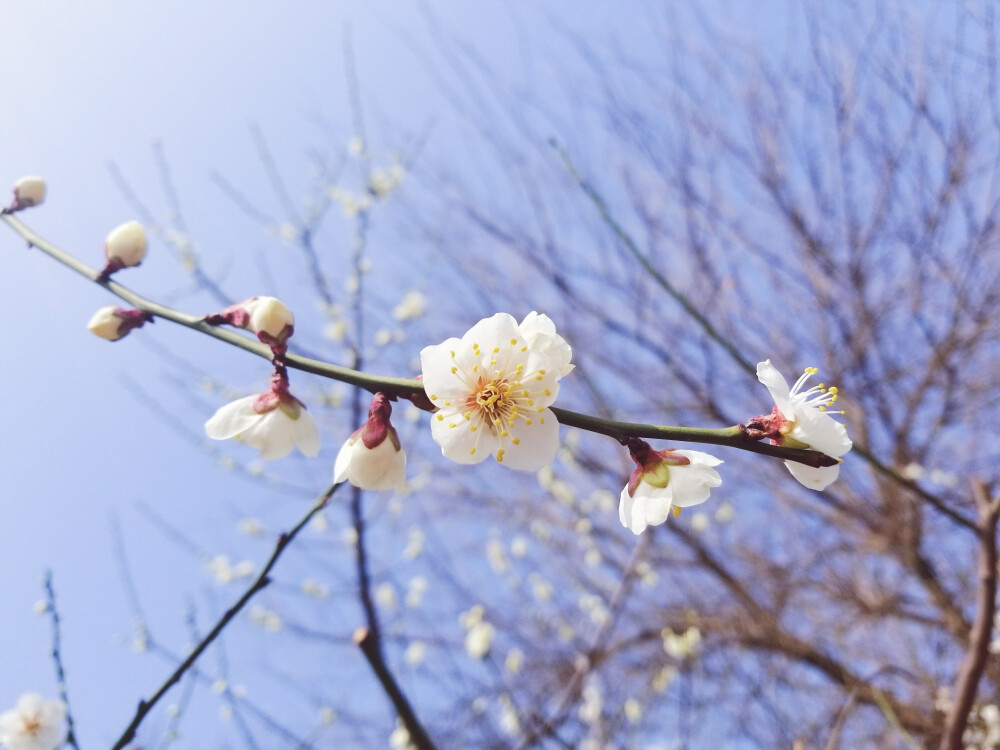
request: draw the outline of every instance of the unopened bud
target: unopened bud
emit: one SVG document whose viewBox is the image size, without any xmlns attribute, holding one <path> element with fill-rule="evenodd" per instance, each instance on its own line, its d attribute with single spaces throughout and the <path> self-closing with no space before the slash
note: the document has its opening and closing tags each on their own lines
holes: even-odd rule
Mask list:
<svg viewBox="0 0 1000 750">
<path fill-rule="evenodd" d="M 45 181 L 41 178 L 36 176 L 25 176 L 16 181 L 13 190 L 14 199 L 9 210 L 13 212 L 41 204 L 45 198 L 47 189 Z"/>
<path fill-rule="evenodd" d="M 137 221 L 133 220 L 120 225 L 110 232 L 105 241 L 106 266 L 102 273 L 102 277 L 106 278 L 112 273 L 122 268 L 138 266 L 145 257 L 147 248 L 147 238 L 143 226 Z"/>
<path fill-rule="evenodd" d="M 133 329 L 141 327 L 148 321 L 152 323 L 152 319 L 148 314 L 138 310 L 131 310 L 113 306 L 108 306 L 100 309 L 94 314 L 88 324 L 88 329 L 96 335 L 109 341 L 117 341 L 124 337 Z"/>
<path fill-rule="evenodd" d="M 252 298 L 242 304 L 249 317 L 249 329 L 259 337 L 262 332 L 274 339 L 281 340 L 291 334 L 285 330 L 294 327 L 294 316 L 287 306 L 275 297 L 262 296 Z"/>
<path fill-rule="evenodd" d="M 334 470 L 334 482 L 338 483 L 346 480 L 363 489 L 376 490 L 401 489 L 405 484 L 405 468 L 406 460 L 396 430 L 390 423 L 391 407 L 384 394 L 376 393 L 372 400 L 367 422 L 352 434 L 342 447 L 336 459 Z"/>
</svg>

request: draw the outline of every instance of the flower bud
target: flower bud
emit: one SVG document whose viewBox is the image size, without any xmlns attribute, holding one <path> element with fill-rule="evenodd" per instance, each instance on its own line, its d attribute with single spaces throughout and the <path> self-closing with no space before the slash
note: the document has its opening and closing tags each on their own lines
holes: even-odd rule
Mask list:
<svg viewBox="0 0 1000 750">
<path fill-rule="evenodd" d="M 275 340 L 287 339 L 291 334 L 291 330 L 294 325 L 294 316 L 287 306 L 275 297 L 261 296 L 252 298 L 241 304 L 249 317 L 248 328 L 259 337 L 263 333 Z"/>
<path fill-rule="evenodd" d="M 108 306 L 100 309 L 93 315 L 88 324 L 88 329 L 96 335 L 109 341 L 117 341 L 124 337 L 132 330 L 143 326 L 147 321 L 152 322 L 152 318 L 148 314 L 138 310 L 130 310 L 113 306 Z"/>
<path fill-rule="evenodd" d="M 376 393 L 371 402 L 368 421 L 345 442 L 336 459 L 334 470 L 334 482 L 338 483 L 346 480 L 363 489 L 380 490 L 399 489 L 405 484 L 405 454 L 402 450 L 396 431 L 390 422 L 391 406 L 383 393 Z"/>
<path fill-rule="evenodd" d="M 139 266 L 145 256 L 147 248 L 147 238 L 143 226 L 137 221 L 132 220 L 121 225 L 110 232 L 105 241 L 105 254 L 107 262 L 101 275 L 105 278 L 121 268 Z"/>
<path fill-rule="evenodd" d="M 46 184 L 42 178 L 35 176 L 25 176 L 16 181 L 13 189 L 14 199 L 9 211 L 17 211 L 43 203 L 46 195 Z"/>
</svg>

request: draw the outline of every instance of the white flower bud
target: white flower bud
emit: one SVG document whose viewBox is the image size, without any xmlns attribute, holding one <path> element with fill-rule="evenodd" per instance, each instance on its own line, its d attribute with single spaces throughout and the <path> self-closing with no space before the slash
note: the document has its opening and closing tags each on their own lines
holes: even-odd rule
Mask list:
<svg viewBox="0 0 1000 750">
<path fill-rule="evenodd" d="M 249 299 L 242 305 L 249 317 L 249 328 L 256 334 L 265 333 L 276 339 L 280 338 L 286 328 L 294 325 L 294 316 L 287 306 L 276 298 L 267 296 L 260 296 Z"/>
<path fill-rule="evenodd" d="M 93 333 L 101 338 L 111 341 L 115 341 L 121 339 L 125 334 L 120 332 L 121 320 L 116 314 L 117 308 L 114 306 L 107 306 L 100 309 L 93 315 L 88 324 L 88 329 Z"/>
<path fill-rule="evenodd" d="M 41 178 L 36 176 L 26 176 L 17 180 L 13 188 L 15 208 L 25 208 L 35 206 L 43 203 L 46 195 L 47 189 L 45 181 Z"/>
<path fill-rule="evenodd" d="M 113 265 L 118 268 L 138 266 L 145 257 L 147 248 L 147 240 L 145 230 L 139 222 L 133 220 L 120 225 L 110 232 L 106 239 L 105 246 L 105 255 L 109 265 Z"/>
<path fill-rule="evenodd" d="M 130 310 L 113 306 L 107 306 L 100 309 L 93 315 L 88 324 L 88 329 L 97 336 L 109 341 L 117 341 L 124 337 L 134 329 L 143 326 L 147 320 L 153 320 L 139 310 Z"/>
</svg>

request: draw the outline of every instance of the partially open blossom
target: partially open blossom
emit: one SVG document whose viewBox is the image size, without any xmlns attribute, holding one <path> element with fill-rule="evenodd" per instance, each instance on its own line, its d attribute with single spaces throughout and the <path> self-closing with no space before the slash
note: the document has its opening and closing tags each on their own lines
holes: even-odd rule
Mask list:
<svg viewBox="0 0 1000 750">
<path fill-rule="evenodd" d="M 275 297 L 265 296 L 255 296 L 227 308 L 220 313 L 207 316 L 204 321 L 212 325 L 228 324 L 250 331 L 256 335 L 261 342 L 271 346 L 276 353 L 284 353 L 287 348 L 287 341 L 294 333 L 294 316 L 288 307 Z"/>
<path fill-rule="evenodd" d="M 500 462 L 517 469 L 536 471 L 552 461 L 558 449 L 558 422 L 548 407 L 554 402 L 559 390 L 558 380 L 572 369 L 570 347 L 555 331 L 548 317 L 532 312 L 519 327 L 510 314 L 500 313 L 479 322 L 460 339 L 451 338 L 439 345 L 424 348 L 421 353 L 422 376 L 428 398 L 439 409 L 431 421 L 432 435 L 446 457 L 461 464 L 478 463 L 491 454 Z"/>
<path fill-rule="evenodd" d="M 8 210 L 11 213 L 41 204 L 45 198 L 47 190 L 46 183 L 42 178 L 34 176 L 25 176 L 15 182 L 13 190 L 13 200 Z"/>
<path fill-rule="evenodd" d="M 101 274 L 102 278 L 106 279 L 113 273 L 123 268 L 138 266 L 145 257 L 148 243 L 144 228 L 139 222 L 133 220 L 120 225 L 110 232 L 105 241 L 105 250 L 106 264 Z"/>
<path fill-rule="evenodd" d="M 317 456 L 320 445 L 320 438 L 316 423 L 303 404 L 289 392 L 286 378 L 277 373 L 273 376 L 270 389 L 264 393 L 239 399 L 220 408 L 205 424 L 205 430 L 208 437 L 219 440 L 235 438 L 259 450 L 261 458 L 269 460 L 286 457 L 295 446 L 307 457 Z"/>
<path fill-rule="evenodd" d="M 662 524 L 673 509 L 676 514 L 682 508 L 699 504 L 708 499 L 711 489 L 721 484 L 721 477 L 713 467 L 724 462 L 705 452 L 686 450 L 653 450 L 645 441 L 634 439 L 628 445 L 636 467 L 621 494 L 619 511 L 621 524 L 638 536 L 647 526 Z"/>
<path fill-rule="evenodd" d="M 354 485 L 363 489 L 374 490 L 400 489 L 404 484 L 406 459 L 396 431 L 390 422 L 391 406 L 383 393 L 376 393 L 372 400 L 366 423 L 353 433 L 343 445 L 336 459 L 334 470 L 334 482 L 350 481 Z"/>
<path fill-rule="evenodd" d="M 60 700 L 46 700 L 36 693 L 25 693 L 19 699 L 14 709 L 0 714 L 0 744 L 6 750 L 53 750 L 63 744 L 64 734 L 62 723 L 66 713 L 66 705 Z"/>
<path fill-rule="evenodd" d="M 109 341 L 116 341 L 124 337 L 132 330 L 141 327 L 147 322 L 153 322 L 152 316 L 140 310 L 123 308 L 114 306 L 107 306 L 100 309 L 93 315 L 88 324 L 88 329 L 96 335 Z"/>
<path fill-rule="evenodd" d="M 766 360 L 757 365 L 757 375 L 760 382 L 766 386 L 775 404 L 771 414 L 759 417 L 752 421 L 761 434 L 775 444 L 793 448 L 812 449 L 834 458 L 839 458 L 852 449 L 852 443 L 843 424 L 833 419 L 827 408 L 838 400 L 838 389 L 820 384 L 804 390 L 808 379 L 819 371 L 808 367 L 791 388 L 770 361 Z M 794 461 L 784 461 L 790 472 L 804 486 L 817 490 L 823 490 L 836 479 L 839 473 L 839 464 L 828 467 L 811 467 Z"/>
</svg>

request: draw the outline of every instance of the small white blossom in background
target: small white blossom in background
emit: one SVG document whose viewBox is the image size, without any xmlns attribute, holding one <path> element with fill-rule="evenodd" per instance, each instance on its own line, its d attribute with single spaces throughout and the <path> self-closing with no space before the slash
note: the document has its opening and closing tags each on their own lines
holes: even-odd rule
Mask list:
<svg viewBox="0 0 1000 750">
<path fill-rule="evenodd" d="M 490 539 L 487 543 L 486 550 L 489 563 L 494 572 L 498 574 L 502 574 L 508 571 L 510 566 L 505 553 L 504 545 L 498 539 Z"/>
<path fill-rule="evenodd" d="M 474 659 L 483 659 L 490 650 L 495 633 L 495 627 L 484 619 L 485 609 L 480 605 L 475 605 L 471 608 L 460 614 L 459 621 L 462 627 L 466 629 L 465 648 L 468 655 Z"/>
<path fill-rule="evenodd" d="M 314 457 L 319 453 L 320 439 L 317 424 L 303 404 L 290 393 L 285 379 L 276 374 L 272 379 L 271 389 L 261 394 L 245 397 L 224 405 L 204 424 L 207 437 L 218 440 L 234 438 L 259 450 L 261 459 L 270 460 L 286 457 L 296 446 L 306 457 Z"/>
<path fill-rule="evenodd" d="M 49 611 L 49 606 L 47 600 L 37 600 L 34 605 L 33 609 L 35 613 L 40 615 L 45 614 Z"/>
<path fill-rule="evenodd" d="M 525 537 L 518 535 L 511 540 L 510 547 L 510 553 L 513 558 L 522 558 L 526 555 L 528 547 L 528 542 Z"/>
<path fill-rule="evenodd" d="M 264 528 L 262 524 L 258 519 L 252 518 L 244 518 L 239 520 L 237 527 L 240 532 L 248 536 L 254 537 L 258 537 L 263 534 Z"/>
<path fill-rule="evenodd" d="M 417 666 L 422 663 L 426 655 L 427 645 L 422 641 L 415 641 L 410 643 L 404 652 L 404 661 L 410 666 Z"/>
<path fill-rule="evenodd" d="M 554 324 L 545 316 L 532 313 L 519 326 L 513 317 L 504 312 L 478 322 L 461 339 L 451 338 L 439 345 L 425 347 L 420 354 L 424 386 L 429 399 L 439 410 L 431 420 L 432 435 L 446 457 L 460 464 L 476 464 L 492 454 L 498 461 L 516 469 L 536 471 L 554 459 L 559 446 L 559 425 L 554 415 L 548 408 L 558 396 L 558 380 L 572 370 L 570 346 L 555 332 Z"/>
<path fill-rule="evenodd" d="M 371 193 L 382 199 L 387 198 L 395 188 L 401 184 L 405 173 L 401 165 L 396 164 L 386 169 L 373 169 L 369 181 L 368 187 Z"/>
<path fill-rule="evenodd" d="M 349 153 L 354 156 L 362 156 L 365 152 L 366 148 L 364 140 L 359 136 L 355 136 L 348 140 L 347 148 Z"/>
<path fill-rule="evenodd" d="M 395 586 L 390 582 L 384 582 L 375 589 L 375 599 L 377 604 L 382 607 L 391 610 L 396 608 L 397 604 L 397 594 Z"/>
<path fill-rule="evenodd" d="M 248 612 L 248 616 L 253 623 L 263 628 L 269 632 L 275 633 L 280 631 L 283 627 L 283 620 L 276 612 L 260 605 L 253 605 Z"/>
<path fill-rule="evenodd" d="M 224 679 L 218 679 L 212 684 L 211 688 L 212 692 L 218 695 L 220 695 L 226 692 L 228 688 L 228 682 Z"/>
<path fill-rule="evenodd" d="M 21 695 L 14 708 L 0 714 L 0 744 L 7 750 L 54 750 L 63 744 L 64 734 L 62 723 L 66 715 L 66 705 L 60 700 L 46 700 L 39 694 L 30 692 Z"/>
<path fill-rule="evenodd" d="M 403 556 L 408 560 L 414 560 L 421 554 L 425 541 L 425 533 L 418 527 L 414 526 L 409 529 L 407 546 L 403 549 Z"/>
<path fill-rule="evenodd" d="M 901 476 L 912 481 L 916 481 L 923 477 L 924 473 L 924 467 L 918 463 L 914 462 L 909 462 L 900 472 Z"/>
<path fill-rule="evenodd" d="M 148 243 L 144 227 L 137 221 L 133 220 L 120 225 L 111 231 L 106 238 L 104 248 L 106 260 L 105 266 L 101 273 L 101 278 L 106 279 L 113 273 L 127 267 L 134 267 L 140 265 L 146 255 Z"/>
<path fill-rule="evenodd" d="M 663 650 L 671 657 L 682 660 L 695 656 L 698 652 L 701 641 L 701 634 L 698 628 L 690 625 L 681 635 L 666 627 L 661 633 L 663 640 Z"/>
<path fill-rule="evenodd" d="M 325 725 L 331 725 L 337 721 L 338 715 L 336 711 L 331 707 L 327 706 L 322 706 L 318 712 L 318 718 L 321 723 Z"/>
<path fill-rule="evenodd" d="M 517 648 L 513 648 L 508 653 L 504 662 L 504 669 L 510 674 L 515 675 L 519 673 L 522 669 L 525 657 L 523 652 Z"/>
<path fill-rule="evenodd" d="M 718 523 L 728 523 L 735 517 L 735 509 L 730 503 L 724 502 L 719 506 L 714 515 L 715 519 Z"/>
<path fill-rule="evenodd" d="M 33 176 L 25 176 L 16 181 L 13 188 L 13 200 L 8 210 L 11 213 L 39 205 L 44 202 L 47 192 L 46 182 L 41 177 Z"/>
<path fill-rule="evenodd" d="M 582 701 L 578 711 L 579 718 L 586 724 L 595 724 L 600 720 L 603 709 L 603 697 L 600 685 L 593 675 L 589 675 L 585 680 L 582 692 Z"/>
<path fill-rule="evenodd" d="M 389 737 L 389 743 L 391 750 L 416 750 L 411 741 L 409 732 L 403 724 L 401 720 L 397 719 L 397 725 Z"/>
<path fill-rule="evenodd" d="M 428 583 L 425 577 L 419 576 L 415 576 L 409 581 L 407 593 L 405 599 L 406 606 L 410 608 L 419 608 L 422 604 L 424 596 L 428 588 Z"/>
<path fill-rule="evenodd" d="M 378 330 L 375 334 L 374 339 L 375 346 L 383 347 L 392 342 L 392 332 L 388 329 L 383 328 Z"/>
<path fill-rule="evenodd" d="M 336 459 L 334 470 L 334 483 L 349 481 L 354 485 L 369 490 L 399 490 L 404 487 L 406 458 L 396 431 L 390 422 L 391 406 L 383 393 L 376 393 L 371 402 L 366 423 L 356 430 L 343 445 Z"/>
<path fill-rule="evenodd" d="M 308 578 L 301 582 L 300 589 L 303 594 L 310 597 L 318 599 L 325 599 L 329 597 L 330 593 L 329 587 L 312 579 Z"/>
<path fill-rule="evenodd" d="M 653 690 L 659 693 L 663 693 L 676 678 L 678 674 L 677 668 L 673 666 L 666 666 L 657 671 L 651 682 L 651 686 Z"/>
<path fill-rule="evenodd" d="M 641 720 L 643 712 L 641 703 L 636 698 L 628 698 L 623 705 L 623 712 L 630 723 L 637 723 Z"/>
<path fill-rule="evenodd" d="M 549 601 L 552 597 L 554 593 L 554 589 L 552 585 L 538 574 L 533 572 L 529 576 L 529 583 L 531 584 L 532 596 L 539 602 L 543 603 Z"/>
<path fill-rule="evenodd" d="M 425 314 L 427 305 L 427 300 L 424 294 L 415 290 L 407 293 L 393 311 L 393 317 L 399 321 L 404 321 L 419 317 Z"/>
<path fill-rule="evenodd" d="M 691 526 L 692 530 L 699 533 L 707 530 L 711 523 L 708 514 L 699 511 L 691 516 Z"/>
<path fill-rule="evenodd" d="M 775 404 L 772 414 L 756 418 L 762 426 L 761 434 L 775 444 L 795 448 L 809 448 L 838 459 L 852 449 L 852 444 L 844 425 L 834 420 L 827 409 L 838 400 L 838 389 L 821 384 L 802 391 L 809 379 L 819 371 L 815 368 L 807 368 L 790 389 L 784 378 L 768 359 L 757 365 L 757 378 L 768 390 Z M 784 461 L 785 465 L 796 480 L 810 489 L 823 490 L 837 479 L 840 468 L 839 464 L 828 467 L 812 467 L 793 461 Z"/>
<path fill-rule="evenodd" d="M 644 440 L 632 440 L 629 445 L 630 454 L 637 465 L 620 497 L 619 515 L 622 525 L 638 535 L 650 525 L 658 525 L 666 521 L 672 509 L 677 514 L 681 508 L 700 504 L 707 500 L 711 490 L 721 484 L 721 478 L 714 467 L 724 462 L 707 453 L 685 450 L 653 450 Z"/>
<path fill-rule="evenodd" d="M 509 695 L 505 693 L 501 695 L 499 699 L 500 709 L 500 727 L 506 734 L 513 737 L 519 735 L 521 730 L 521 726 L 518 714 Z"/>
</svg>

